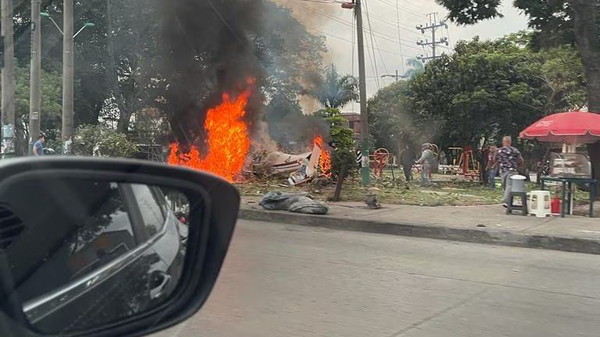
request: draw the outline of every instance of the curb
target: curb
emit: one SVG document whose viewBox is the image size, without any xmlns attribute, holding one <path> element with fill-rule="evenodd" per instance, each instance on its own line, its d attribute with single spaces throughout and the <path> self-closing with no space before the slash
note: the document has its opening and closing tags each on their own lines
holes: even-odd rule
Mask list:
<svg viewBox="0 0 600 337">
<path fill-rule="evenodd" d="M 512 232 L 481 229 L 452 228 L 432 225 L 406 224 L 367 220 L 339 218 L 329 216 L 302 214 L 279 211 L 269 211 L 253 209 L 239 209 L 239 219 L 254 221 L 277 223 L 350 231 L 425 238 L 515 247 L 533 248 L 591 254 L 600 254 L 600 241 L 579 238 L 512 233 Z"/>
</svg>

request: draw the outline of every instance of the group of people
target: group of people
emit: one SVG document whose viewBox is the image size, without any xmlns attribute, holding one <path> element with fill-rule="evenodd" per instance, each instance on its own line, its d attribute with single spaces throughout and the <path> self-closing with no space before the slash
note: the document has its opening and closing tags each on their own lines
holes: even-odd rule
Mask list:
<svg viewBox="0 0 600 337">
<path fill-rule="evenodd" d="M 403 168 L 406 181 L 410 181 L 413 180 L 412 173 L 412 168 L 414 164 L 419 164 L 421 167 L 421 186 L 428 187 L 432 186 L 431 179 L 431 171 L 436 157 L 434 152 L 433 152 L 431 144 L 425 142 L 421 147 L 422 152 L 420 158 L 416 159 L 415 153 L 411 150 L 410 146 L 407 145 L 400 155 L 400 162 Z"/>
<path fill-rule="evenodd" d="M 490 188 L 495 189 L 496 185 L 495 178 L 500 175 L 504 193 L 503 198 L 503 206 L 507 207 L 510 200 L 510 194 L 512 190 L 512 182 L 511 177 L 517 174 L 524 163 L 523 157 L 518 149 L 512 146 L 512 140 L 510 136 L 505 136 L 502 140 L 502 147 L 498 148 L 494 145 L 490 145 L 485 162 L 487 174 L 488 184 Z M 421 164 L 421 185 L 427 187 L 431 186 L 431 172 L 436 156 L 432 149 L 431 144 L 426 143 L 421 146 L 421 155 L 418 160 L 408 144 L 400 155 L 400 161 L 407 182 L 412 180 L 412 169 L 414 164 Z"/>
</svg>

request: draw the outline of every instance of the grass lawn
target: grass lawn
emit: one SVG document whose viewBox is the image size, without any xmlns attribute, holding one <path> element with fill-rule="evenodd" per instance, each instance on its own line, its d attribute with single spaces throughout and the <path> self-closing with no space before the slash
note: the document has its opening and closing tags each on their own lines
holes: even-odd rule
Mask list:
<svg viewBox="0 0 600 337">
<path fill-rule="evenodd" d="M 494 204 L 501 204 L 502 194 L 499 188 L 494 191 L 477 182 L 470 181 L 461 176 L 433 175 L 434 186 L 429 188 L 420 187 L 417 181 L 406 184 L 403 178 L 399 178 L 400 171 L 394 171 L 395 181 L 392 177 L 392 173 L 388 169 L 382 179 L 373 179 L 371 187 L 376 188 L 375 192 L 380 202 L 386 204 L 400 204 L 430 206 L 452 205 L 456 206 Z M 310 192 L 316 199 L 329 200 L 333 195 L 335 184 L 329 184 L 322 187 L 318 187 L 310 183 L 295 187 L 290 187 L 284 178 L 242 183 L 237 185 L 242 195 L 248 197 L 260 197 L 269 191 L 296 192 Z M 342 189 L 341 201 L 364 201 L 367 191 L 361 185 L 359 176 L 347 179 Z"/>
</svg>

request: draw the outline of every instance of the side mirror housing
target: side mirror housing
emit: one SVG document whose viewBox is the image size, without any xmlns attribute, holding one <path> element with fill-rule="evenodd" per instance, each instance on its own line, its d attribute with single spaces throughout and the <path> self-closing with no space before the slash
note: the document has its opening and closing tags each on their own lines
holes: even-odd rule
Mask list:
<svg viewBox="0 0 600 337">
<path fill-rule="evenodd" d="M 216 281 L 233 233 L 239 209 L 240 197 L 235 187 L 220 178 L 198 171 L 142 161 L 75 157 L 6 159 L 0 162 L 0 257 L 0 335 L 134 336 L 144 335 L 161 330 L 184 320 L 199 310 L 208 297 Z"/>
</svg>

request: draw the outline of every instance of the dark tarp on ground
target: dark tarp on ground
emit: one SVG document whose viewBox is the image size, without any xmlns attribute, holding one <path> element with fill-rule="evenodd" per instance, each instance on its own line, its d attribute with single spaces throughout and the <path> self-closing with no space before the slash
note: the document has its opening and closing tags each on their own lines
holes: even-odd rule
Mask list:
<svg viewBox="0 0 600 337">
<path fill-rule="evenodd" d="M 325 214 L 328 212 L 328 208 L 324 203 L 311 199 L 307 193 L 294 193 L 272 192 L 268 192 L 259 203 L 264 209 L 271 210 L 287 210 L 291 212 L 311 214 Z"/>
</svg>

